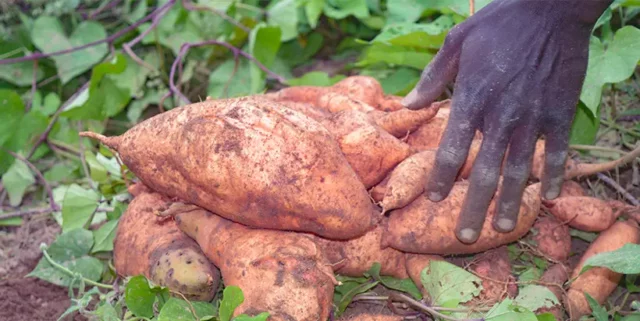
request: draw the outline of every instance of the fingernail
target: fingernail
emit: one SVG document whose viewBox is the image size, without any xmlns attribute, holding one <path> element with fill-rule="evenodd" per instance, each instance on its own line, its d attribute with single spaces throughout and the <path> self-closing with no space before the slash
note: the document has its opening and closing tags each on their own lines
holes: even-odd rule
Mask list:
<svg viewBox="0 0 640 321">
<path fill-rule="evenodd" d="M 412 103 L 413 103 L 418 99 L 417 95 L 418 97 L 417 91 L 414 89 L 409 93 L 402 99 L 401 104 L 407 108 L 411 108 Z"/>
<path fill-rule="evenodd" d="M 437 192 L 429 192 L 428 196 L 429 200 L 430 200 L 434 202 L 438 202 L 442 200 L 443 198 L 441 193 Z"/>
<path fill-rule="evenodd" d="M 550 187 L 549 187 L 545 194 L 545 198 L 548 200 L 552 200 L 558 197 L 560 193 L 560 188 L 559 188 L 556 186 L 552 186 Z"/>
<path fill-rule="evenodd" d="M 459 233 L 459 237 L 462 242 L 469 243 L 476 241 L 478 233 L 474 230 L 470 228 L 464 228 L 466 229 L 462 229 Z"/>
<path fill-rule="evenodd" d="M 498 220 L 497 225 L 500 230 L 506 232 L 512 231 L 514 229 L 515 225 L 513 220 L 504 218 L 502 218 Z"/>
</svg>

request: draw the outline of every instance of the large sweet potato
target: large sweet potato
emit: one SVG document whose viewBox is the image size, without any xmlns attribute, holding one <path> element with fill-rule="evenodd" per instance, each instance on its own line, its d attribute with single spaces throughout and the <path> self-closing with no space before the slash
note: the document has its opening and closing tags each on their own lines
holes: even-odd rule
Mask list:
<svg viewBox="0 0 640 321">
<path fill-rule="evenodd" d="M 175 219 L 180 229 L 196 240 L 207 257 L 220 269 L 224 284 L 237 286 L 243 291 L 244 301 L 234 312 L 234 316 L 245 313 L 254 315 L 263 312 L 270 312 L 270 321 L 287 321 L 291 320 L 308 321 L 325 321 L 329 317 L 335 281 L 329 262 L 321 249 L 310 236 L 299 233 L 248 228 L 240 224 L 232 222 L 195 206 L 186 206 L 183 211 L 175 211 Z"/>
<path fill-rule="evenodd" d="M 615 211 L 608 202 L 597 198 L 586 196 L 567 196 L 565 197 L 559 197 L 553 200 L 544 200 L 543 204 L 549 208 L 549 212 L 563 222 L 574 228 L 585 231 L 594 232 L 599 232 L 608 229 L 616 220 L 622 211 Z"/>
<path fill-rule="evenodd" d="M 93 137 L 118 152 L 124 163 L 141 181 L 154 190 L 172 197 L 176 197 L 212 211 L 228 219 L 253 227 L 310 232 L 329 238 L 348 239 L 362 235 L 374 226 L 379 218 L 366 190 L 330 133 L 322 125 L 303 114 L 258 96 L 240 98 L 212 100 L 176 108 L 143 121 L 120 136 L 108 137 L 84 131 L 81 136 Z"/>
<path fill-rule="evenodd" d="M 565 307 L 571 317 L 572 320 L 578 320 L 583 316 L 591 313 L 591 309 L 584 293 L 587 293 L 595 299 L 599 304 L 603 304 L 607 297 L 614 291 L 623 275 L 604 267 L 594 267 L 585 272 L 580 274 L 586 260 L 591 257 L 597 254 L 616 250 L 629 243 L 637 244 L 640 240 L 640 234 L 638 228 L 638 224 L 633 221 L 618 221 L 609 228 L 600 234 L 588 248 L 575 268 L 570 279 L 574 280 L 570 285 L 565 302 Z"/>
<path fill-rule="evenodd" d="M 516 241 L 527 233 L 537 218 L 540 207 L 540 183 L 533 184 L 525 188 L 518 217 L 518 224 L 512 232 L 502 233 L 495 231 L 492 225 L 492 221 L 495 214 L 495 197 L 490 204 L 484 224 L 477 241 L 472 244 L 466 244 L 459 241 L 455 234 L 455 229 L 465 196 L 469 185 L 468 181 L 455 183 L 448 197 L 440 202 L 432 202 L 426 197 L 420 196 L 407 206 L 390 212 L 390 216 L 383 235 L 383 243 L 404 252 L 445 255 L 478 253 L 493 248 Z M 499 186 L 496 193 L 500 191 L 503 186 Z"/>
<path fill-rule="evenodd" d="M 114 265 L 117 273 L 123 277 L 143 275 L 155 283 L 181 293 L 191 299 L 207 301 L 213 298 L 220 283 L 220 272 L 204 255 L 197 243 L 179 229 L 173 219 L 160 219 L 154 214 L 165 209 L 170 200 L 160 194 L 147 192 L 142 189 L 136 188 L 137 195 L 131 202 L 119 221 L 114 242 Z M 144 186 L 136 183 L 137 188 Z"/>
</svg>

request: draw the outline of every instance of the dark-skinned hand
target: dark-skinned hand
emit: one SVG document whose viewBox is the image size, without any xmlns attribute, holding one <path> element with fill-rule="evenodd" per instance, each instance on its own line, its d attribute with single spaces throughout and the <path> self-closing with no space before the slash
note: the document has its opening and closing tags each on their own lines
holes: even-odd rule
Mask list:
<svg viewBox="0 0 640 321">
<path fill-rule="evenodd" d="M 535 144 L 541 134 L 545 140 L 545 161 L 542 182 L 542 198 L 553 199 L 559 195 L 563 179 L 570 129 L 586 72 L 589 40 L 593 26 L 599 17 L 610 4 L 612 0 L 495 0 L 449 32 L 442 47 L 429 65 L 425 68 L 417 85 L 402 101 L 408 109 L 418 109 L 427 107 L 440 96 L 450 82 L 455 81 L 449 120 L 438 149 L 435 164 L 425 188 L 427 197 L 435 202 L 445 199 L 453 186 L 457 174 L 467 157 L 470 145 L 477 129 L 483 133 L 483 140 L 469 178 L 470 184 L 457 224 L 456 235 L 461 242 L 472 243 L 478 239 L 490 203 L 497 188 L 504 156 L 506 161 L 502 174 L 502 187 L 497 202 L 497 210 L 492 225 L 498 232 L 509 232 L 515 228 L 523 192 L 530 173 Z"/>
</svg>

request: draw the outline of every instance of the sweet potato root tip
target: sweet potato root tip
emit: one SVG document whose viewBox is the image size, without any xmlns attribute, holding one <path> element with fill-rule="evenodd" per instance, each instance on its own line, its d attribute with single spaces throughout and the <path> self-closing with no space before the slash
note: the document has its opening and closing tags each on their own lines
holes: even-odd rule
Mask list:
<svg viewBox="0 0 640 321">
<path fill-rule="evenodd" d="M 540 183 L 533 184 L 525 188 L 519 213 L 517 227 L 509 233 L 497 233 L 492 226 L 492 221 L 495 214 L 495 196 L 490 204 L 485 221 L 478 240 L 472 244 L 465 244 L 459 241 L 455 235 L 455 225 L 469 185 L 468 181 L 456 182 L 449 195 L 445 200 L 438 202 L 432 202 L 425 197 L 419 197 L 405 207 L 391 211 L 384 235 L 383 243 L 402 251 L 416 253 L 445 255 L 478 253 L 493 248 L 516 241 L 526 234 L 534 223 L 538 215 L 540 207 Z M 501 187 L 496 191 L 500 192 Z"/>
<path fill-rule="evenodd" d="M 566 260 L 569 256 L 571 248 L 571 236 L 567 225 L 553 216 L 545 216 L 543 217 L 539 217 L 533 227 L 531 239 L 535 242 L 535 248 L 546 257 L 556 261 L 562 262 Z"/>
<path fill-rule="evenodd" d="M 83 131 L 79 133 L 80 138 L 81 137 L 86 137 L 91 138 L 97 140 L 101 143 L 108 147 L 118 151 L 121 140 L 117 137 L 109 137 L 96 133 L 87 131 Z"/>
<path fill-rule="evenodd" d="M 588 176 L 607 171 L 612 170 L 618 167 L 626 164 L 633 161 L 640 156 L 640 146 L 635 148 L 635 149 L 616 160 L 611 161 L 602 163 L 590 164 L 580 163 L 580 164 L 573 162 L 565 174 L 565 179 L 570 179 L 578 177 Z"/>
<path fill-rule="evenodd" d="M 594 267 L 580 275 L 584 262 L 589 258 L 599 253 L 613 251 L 618 249 L 628 243 L 638 244 L 640 240 L 640 234 L 637 223 L 633 221 L 618 221 L 609 228 L 600 234 L 591 244 L 583 255 L 580 261 L 574 269 L 570 279 L 574 281 L 570 284 L 565 303 L 565 309 L 568 310 L 572 320 L 577 320 L 583 316 L 591 313 L 591 309 L 583 293 L 587 293 L 593 297 L 599 304 L 603 304 L 609 295 L 614 291 L 623 275 L 603 267 Z"/>
<path fill-rule="evenodd" d="M 577 229 L 589 232 L 600 232 L 609 228 L 616 220 L 621 211 L 614 211 L 606 201 L 597 198 L 586 196 L 568 196 L 566 197 L 559 197 L 553 200 L 543 200 L 543 204 L 548 208 L 550 213 L 561 221 L 567 223 L 568 225 Z"/>
</svg>

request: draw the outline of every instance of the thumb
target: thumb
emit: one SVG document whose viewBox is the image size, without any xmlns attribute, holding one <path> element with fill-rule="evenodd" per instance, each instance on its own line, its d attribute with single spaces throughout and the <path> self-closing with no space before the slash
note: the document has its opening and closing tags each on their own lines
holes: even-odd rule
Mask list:
<svg viewBox="0 0 640 321">
<path fill-rule="evenodd" d="M 458 31 L 455 35 L 453 28 L 446 38 L 443 45 L 431 62 L 424 69 L 418 82 L 411 92 L 401 101 L 406 108 L 415 110 L 430 106 L 444 91 L 448 83 L 452 82 L 457 72 L 462 41 L 462 36 Z"/>
</svg>

